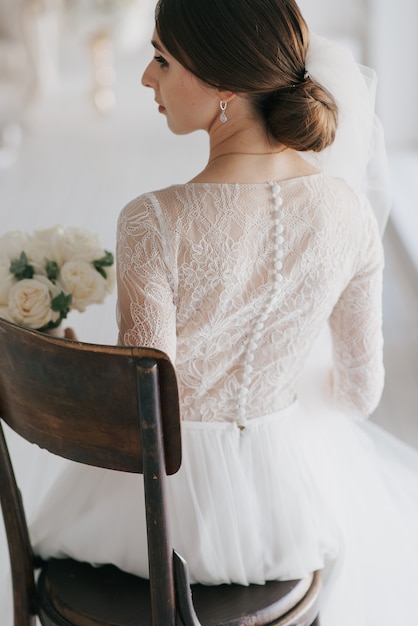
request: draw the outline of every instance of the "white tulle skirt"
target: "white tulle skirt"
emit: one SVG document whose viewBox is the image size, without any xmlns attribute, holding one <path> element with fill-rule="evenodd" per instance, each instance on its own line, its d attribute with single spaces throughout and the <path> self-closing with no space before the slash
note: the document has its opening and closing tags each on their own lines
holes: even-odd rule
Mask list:
<svg viewBox="0 0 418 626">
<path fill-rule="evenodd" d="M 326 581 L 321 616 L 323 626 L 392 626 L 403 623 L 418 624 L 418 610 L 415 596 L 418 580 L 418 453 L 370 423 L 360 423 L 323 405 L 318 411 L 297 402 L 285 410 L 251 421 L 243 432 L 232 424 L 187 422 L 182 424 L 183 462 L 180 471 L 168 479 L 168 493 L 173 525 L 174 546 L 188 561 L 192 580 L 207 583 L 262 583 L 266 580 L 298 578 L 315 569 L 323 569 Z M 58 478 L 45 489 L 41 499 L 31 505 L 31 533 L 37 552 L 43 556 L 68 555 L 95 563 L 113 562 L 122 569 L 144 576 L 148 574 L 142 477 L 115 472 L 59 461 Z"/>
</svg>

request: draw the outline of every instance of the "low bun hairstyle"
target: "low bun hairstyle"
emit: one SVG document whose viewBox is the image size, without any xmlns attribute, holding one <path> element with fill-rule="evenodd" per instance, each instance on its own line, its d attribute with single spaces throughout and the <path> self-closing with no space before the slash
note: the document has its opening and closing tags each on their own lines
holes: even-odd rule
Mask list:
<svg viewBox="0 0 418 626">
<path fill-rule="evenodd" d="M 264 120 L 269 133 L 278 140 L 289 147 L 299 151 L 311 151 L 319 152 L 333 143 L 336 131 L 338 114 L 337 107 L 333 98 L 324 88 L 307 76 L 303 81 L 295 84 L 288 88 L 281 89 L 273 92 L 254 95 L 251 99 Z"/>
<path fill-rule="evenodd" d="M 270 135 L 279 142 L 299 151 L 321 151 L 332 143 L 335 136 L 338 118 L 337 106 L 331 94 L 305 74 L 305 61 L 309 38 L 308 28 L 294 0 L 159 0 L 156 9 L 156 30 L 163 45 L 174 58 L 206 84 L 224 90 L 246 95 L 262 118 Z"/>
</svg>

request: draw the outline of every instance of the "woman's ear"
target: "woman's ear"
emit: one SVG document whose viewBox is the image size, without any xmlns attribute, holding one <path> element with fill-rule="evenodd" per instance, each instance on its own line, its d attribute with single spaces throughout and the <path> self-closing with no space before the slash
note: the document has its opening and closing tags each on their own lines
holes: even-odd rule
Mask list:
<svg viewBox="0 0 418 626">
<path fill-rule="evenodd" d="M 224 102 L 228 103 L 235 98 L 237 94 L 233 92 L 229 91 L 221 90 L 217 90 L 217 92 L 219 99 L 220 100 Z"/>
</svg>

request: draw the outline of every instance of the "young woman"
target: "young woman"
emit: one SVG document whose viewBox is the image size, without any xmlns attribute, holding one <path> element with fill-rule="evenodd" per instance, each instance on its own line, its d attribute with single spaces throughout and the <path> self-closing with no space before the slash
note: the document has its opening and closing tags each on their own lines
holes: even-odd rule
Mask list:
<svg viewBox="0 0 418 626">
<path fill-rule="evenodd" d="M 143 76 L 143 84 L 155 92 L 156 106 L 173 132 L 181 134 L 203 129 L 208 133 L 210 150 L 207 165 L 189 182 L 142 195 L 122 210 L 118 227 L 118 301 L 120 344 L 154 346 L 168 353 L 176 366 L 180 392 L 184 457 L 181 471 L 169 481 L 175 546 L 187 559 L 192 579 L 205 583 L 262 583 L 269 579 L 295 579 L 313 570 L 324 569 L 326 584 L 321 614 L 323 626 L 383 626 L 418 623 L 412 590 L 418 579 L 418 504 L 418 456 L 377 429 L 362 423 L 378 404 L 383 386 L 381 303 L 383 255 L 377 220 L 367 198 L 330 173 L 338 170 L 355 186 L 364 188 L 373 121 L 366 83 L 352 60 L 326 42 L 312 38 L 294 0 L 160 0 L 157 6 L 152 59 Z M 79 502 L 58 507 L 62 518 L 51 521 L 47 506 L 31 530 L 41 555 L 65 553 L 97 563 L 112 561 L 125 570 L 147 575 L 145 530 L 139 546 L 125 538 L 137 536 L 139 498 L 136 478 L 109 472 L 107 477 L 91 468 L 72 467 L 62 480 L 70 485 L 77 480 Z M 333 349 L 333 372 L 322 377 L 323 359 L 314 360 L 311 392 L 300 377 L 322 332 L 329 325 Z M 98 517 L 102 523 L 93 543 L 85 530 Z M 64 489 L 61 482 L 50 501 L 56 503 Z"/>
</svg>

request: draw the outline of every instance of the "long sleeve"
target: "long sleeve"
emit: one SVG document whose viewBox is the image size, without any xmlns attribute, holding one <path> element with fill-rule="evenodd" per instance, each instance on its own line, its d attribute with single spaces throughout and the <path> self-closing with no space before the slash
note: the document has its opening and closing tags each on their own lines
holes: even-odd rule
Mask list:
<svg viewBox="0 0 418 626">
<path fill-rule="evenodd" d="M 340 297 L 331 315 L 330 324 L 333 340 L 334 370 L 334 396 L 337 403 L 364 416 L 368 416 L 376 407 L 380 399 L 384 381 L 382 321 L 382 286 L 383 252 L 381 241 L 374 218 L 371 214 L 365 224 L 365 228 L 362 259 L 355 274 Z"/>
<path fill-rule="evenodd" d="M 164 230 L 161 217 L 150 196 L 143 196 L 128 204 L 122 211 L 118 220 L 117 251 L 118 322 L 119 332 L 118 343 L 124 345 L 153 347 L 165 351 L 174 362 L 176 355 L 176 308 L 174 303 L 173 284 Z"/>
</svg>

